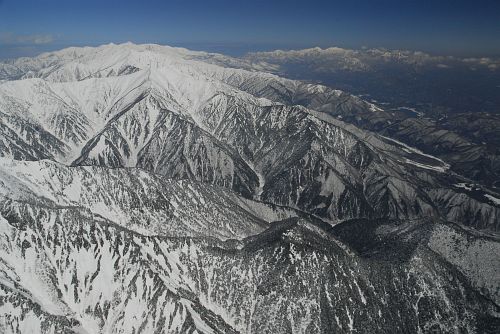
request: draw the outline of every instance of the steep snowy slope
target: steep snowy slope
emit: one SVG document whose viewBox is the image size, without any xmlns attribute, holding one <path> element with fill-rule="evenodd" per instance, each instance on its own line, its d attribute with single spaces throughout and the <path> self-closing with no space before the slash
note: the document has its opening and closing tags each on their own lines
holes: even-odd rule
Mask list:
<svg viewBox="0 0 500 334">
<path fill-rule="evenodd" d="M 328 333 L 447 332 L 494 333 L 500 331 L 498 232 L 500 225 L 500 196 L 487 188 L 470 185 L 470 180 L 451 172 L 445 162 L 392 139 L 373 134 L 330 116 L 330 110 L 348 113 L 385 113 L 372 104 L 343 92 L 255 71 L 250 64 L 219 55 L 153 45 L 124 44 L 89 48 L 74 48 L 0 64 L 0 117 L 0 333 Z"/>
<path fill-rule="evenodd" d="M 4 135 L 3 146 L 14 155 L 19 152 L 18 143 L 26 143 L 36 150 L 33 158 L 48 157 L 59 160 L 71 159 L 91 137 L 95 133 L 102 129 L 106 123 L 139 99 L 147 88 L 147 72 L 129 76 L 124 80 L 88 80 L 74 83 L 70 85 L 52 84 L 40 79 L 34 79 L 4 82 L 1 86 L 0 101 L 3 123 L 6 129 L 10 129 L 15 133 L 15 137 Z M 46 147 L 45 142 L 55 143 Z M 34 137 L 38 131 L 40 136 Z"/>
<path fill-rule="evenodd" d="M 460 58 L 448 56 L 433 56 L 422 52 L 378 49 L 352 50 L 337 48 L 315 49 L 266 52 L 249 54 L 241 61 L 274 64 L 267 67 L 268 71 L 296 79 L 325 83 L 329 86 L 347 90 L 383 105 L 386 112 L 371 113 L 366 110 L 336 110 L 325 104 L 324 110 L 357 126 L 392 137 L 440 157 L 449 163 L 452 170 L 486 185 L 497 185 L 500 178 L 500 153 L 497 148 L 500 137 L 497 132 L 500 97 L 497 86 L 500 79 L 500 62 L 498 58 Z M 300 104 L 316 109 L 306 99 Z M 485 131 L 492 126 L 493 131 Z M 479 123 L 481 131 L 476 130 Z"/>
<path fill-rule="evenodd" d="M 482 198 L 456 197 L 457 190 L 449 185 L 467 180 L 441 173 L 448 168 L 441 160 L 358 129 L 310 109 L 287 106 L 307 99 L 313 107 L 329 105 L 334 109 L 367 110 L 372 113 L 384 112 L 372 105 L 353 96 L 321 86 L 283 79 L 273 75 L 217 66 L 196 60 L 197 55 L 186 50 L 151 46 L 120 45 L 85 49 L 69 49 L 55 53 L 59 65 L 42 69 L 34 75 L 45 79 L 29 79 L 5 82 L 0 85 L 0 102 L 5 118 L 2 155 L 29 160 L 48 158 L 75 165 L 95 165 L 113 167 L 139 167 L 169 178 L 192 179 L 229 188 L 247 197 L 299 209 L 331 221 L 361 217 L 379 217 L 410 218 L 426 216 L 445 217 L 449 220 L 482 228 L 498 228 L 500 211 L 496 204 Z M 119 71 L 123 66 L 136 68 L 132 73 Z M 464 207 L 458 212 L 454 209 L 458 204 Z M 44 65 L 47 54 L 38 61 Z"/>
<path fill-rule="evenodd" d="M 427 247 L 438 256 L 450 264 L 469 280 L 470 284 L 488 299 L 492 300 L 496 305 L 500 305 L 500 291 L 498 283 L 498 276 L 500 272 L 500 260 L 497 255 L 500 249 L 500 245 L 498 236 L 480 232 L 472 229 L 466 229 L 458 225 L 441 221 L 438 225 L 434 220 L 427 219 L 416 221 L 409 221 L 405 222 L 383 219 L 377 220 L 355 220 L 347 221 L 332 228 L 333 232 L 339 239 L 357 252 L 361 257 L 376 260 L 391 261 L 395 260 L 399 261 L 408 259 L 420 247 Z"/>
<path fill-rule="evenodd" d="M 279 208 L 242 198 L 224 189 L 209 187 L 203 184 L 188 181 L 162 180 L 153 175 L 137 169 L 112 169 L 97 167 L 67 167 L 50 161 L 24 162 L 0 158 L 0 196 L 5 199 L 31 203 L 39 203 L 49 207 L 78 208 L 89 210 L 91 214 L 111 221 L 118 225 L 145 235 L 180 236 L 212 236 L 224 240 L 230 238 L 240 239 L 257 233 L 268 227 L 269 222 L 298 215 L 293 210 Z"/>
<path fill-rule="evenodd" d="M 64 332 L 112 333 L 121 331 L 147 333 L 157 330 L 210 333 L 251 332 L 349 332 L 354 331 L 372 333 L 394 331 L 487 332 L 498 330 L 494 319 L 496 307 L 480 295 L 472 291 L 467 279 L 424 247 L 419 247 L 415 254 L 395 268 L 384 262 L 362 260 L 336 247 L 328 233 L 304 221 L 278 224 L 270 231 L 233 246 L 212 240 L 147 237 L 118 227 L 114 224 L 97 217 L 95 221 L 77 209 L 38 207 L 25 203 L 2 204 L 2 269 L 1 292 L 2 331 L 6 333 L 29 332 L 51 333 L 57 329 Z M 445 244 L 442 239 L 439 243 L 441 250 Z M 454 240 L 447 244 L 453 249 Z"/>
<path fill-rule="evenodd" d="M 6 333 L 29 332 L 52 333 L 56 331 L 86 333 L 149 333 L 161 330 L 169 332 L 228 333 L 352 332 L 371 333 L 433 331 L 445 332 L 494 330 L 495 305 L 471 289 L 465 278 L 425 247 L 419 247 L 411 257 L 395 266 L 376 261 L 366 261 L 339 248 L 330 234 L 321 228 L 304 220 L 290 220 L 276 223 L 267 231 L 238 243 L 223 243 L 217 240 L 144 236 L 97 217 L 93 219 L 78 209 L 42 207 L 26 203 L 9 202 L 2 205 L 1 230 L 1 293 L 2 331 Z"/>
</svg>

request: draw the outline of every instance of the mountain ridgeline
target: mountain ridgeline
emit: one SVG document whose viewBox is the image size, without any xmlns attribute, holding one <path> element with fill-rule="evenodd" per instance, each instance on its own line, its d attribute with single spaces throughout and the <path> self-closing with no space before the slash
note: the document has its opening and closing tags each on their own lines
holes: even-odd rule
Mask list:
<svg viewBox="0 0 500 334">
<path fill-rule="evenodd" d="M 416 51 L 375 49 L 351 50 L 334 47 L 325 49 L 317 48 L 297 50 L 250 53 L 243 57 L 249 67 L 264 68 L 268 71 L 296 79 L 322 83 L 348 91 L 384 107 L 384 112 L 374 113 L 364 110 L 332 107 L 315 97 L 295 101 L 311 109 L 320 110 L 357 126 L 401 141 L 445 160 L 452 170 L 477 182 L 496 187 L 500 186 L 500 152 L 499 148 L 500 134 L 500 84 L 500 60 L 496 58 L 461 58 L 450 56 L 435 56 Z"/>
<path fill-rule="evenodd" d="M 0 333 L 316 333 L 459 332 L 494 333 L 500 329 L 499 251 L 500 197 L 493 186 L 472 181 L 469 175 L 451 167 L 449 160 L 422 152 L 388 135 L 377 134 L 338 119 L 335 115 L 384 115 L 388 112 L 356 96 L 321 85 L 292 80 L 261 71 L 269 65 L 224 56 L 156 45 L 127 44 L 86 48 L 73 48 L 0 63 Z"/>
</svg>

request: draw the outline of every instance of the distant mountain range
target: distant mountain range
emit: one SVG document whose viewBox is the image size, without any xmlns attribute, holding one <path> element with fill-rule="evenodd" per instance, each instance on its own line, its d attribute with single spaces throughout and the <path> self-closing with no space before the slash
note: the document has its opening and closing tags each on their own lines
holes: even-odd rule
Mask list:
<svg viewBox="0 0 500 334">
<path fill-rule="evenodd" d="M 137 333 L 172 332 L 182 333 L 455 332 L 496 332 L 500 327 L 499 251 L 500 195 L 491 181 L 498 176 L 498 152 L 486 151 L 487 144 L 472 144 L 472 133 L 460 134 L 461 124 L 472 124 L 460 114 L 439 122 L 423 117 L 405 117 L 383 106 L 326 85 L 289 79 L 268 72 L 282 72 L 281 52 L 237 58 L 158 45 L 136 45 L 130 43 L 89 48 L 71 48 L 0 64 L 0 333 Z M 299 59 L 318 53 L 337 53 L 336 49 L 297 51 Z M 370 70 L 355 61 L 348 71 Z M 478 139 L 483 126 L 476 123 Z"/>
<path fill-rule="evenodd" d="M 447 56 L 434 56 L 421 52 L 378 49 L 354 50 L 338 48 L 314 49 L 250 53 L 242 59 L 250 64 L 255 64 L 269 72 L 311 82 L 321 83 L 353 93 L 383 108 L 385 113 L 330 113 L 360 127 L 392 137 L 441 158 L 450 163 L 452 169 L 477 181 L 498 187 L 500 178 L 499 142 L 500 138 L 500 58 L 459 58 Z"/>
<path fill-rule="evenodd" d="M 417 110 L 438 118 L 444 114 L 470 112 L 479 112 L 500 113 L 500 58 L 460 58 L 449 56 L 435 56 L 420 52 L 401 50 L 374 49 L 352 50 L 333 47 L 326 49 L 316 48 L 300 50 L 249 53 L 244 59 L 253 63 L 269 63 L 268 69 L 287 76 L 303 80 L 310 80 L 334 86 L 377 102 L 384 105 L 386 109 L 404 107 Z"/>
</svg>

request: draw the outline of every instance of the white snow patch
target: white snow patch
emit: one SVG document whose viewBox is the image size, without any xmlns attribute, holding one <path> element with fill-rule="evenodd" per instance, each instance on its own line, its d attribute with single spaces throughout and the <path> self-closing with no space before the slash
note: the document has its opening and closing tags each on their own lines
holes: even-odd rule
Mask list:
<svg viewBox="0 0 500 334">
<path fill-rule="evenodd" d="M 433 166 L 420 163 L 414 161 L 409 159 L 405 159 L 405 162 L 412 165 L 422 168 L 430 170 L 438 171 L 439 172 L 443 173 L 448 169 L 445 167 L 437 166 Z"/>
<path fill-rule="evenodd" d="M 500 199 L 489 194 L 487 194 L 483 195 L 497 205 L 500 205 Z"/>
</svg>

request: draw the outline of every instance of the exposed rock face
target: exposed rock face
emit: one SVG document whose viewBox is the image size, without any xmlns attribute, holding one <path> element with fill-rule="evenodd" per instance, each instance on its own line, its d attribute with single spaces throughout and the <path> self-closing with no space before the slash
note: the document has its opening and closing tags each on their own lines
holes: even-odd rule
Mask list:
<svg viewBox="0 0 500 334">
<path fill-rule="evenodd" d="M 82 49 L 74 48 L 0 66 L 0 74 L 10 80 L 0 83 L 0 327 L 1 333 L 151 333 L 158 332 L 197 333 L 462 332 L 495 332 L 499 327 L 499 299 L 497 250 L 500 209 L 499 195 L 451 171 L 445 162 L 397 141 L 371 133 L 331 117 L 329 110 L 363 114 L 384 112 L 373 105 L 349 94 L 268 74 L 219 66 L 228 62 L 234 67 L 247 67 L 248 63 L 216 55 L 151 45 L 126 45 Z"/>
</svg>

